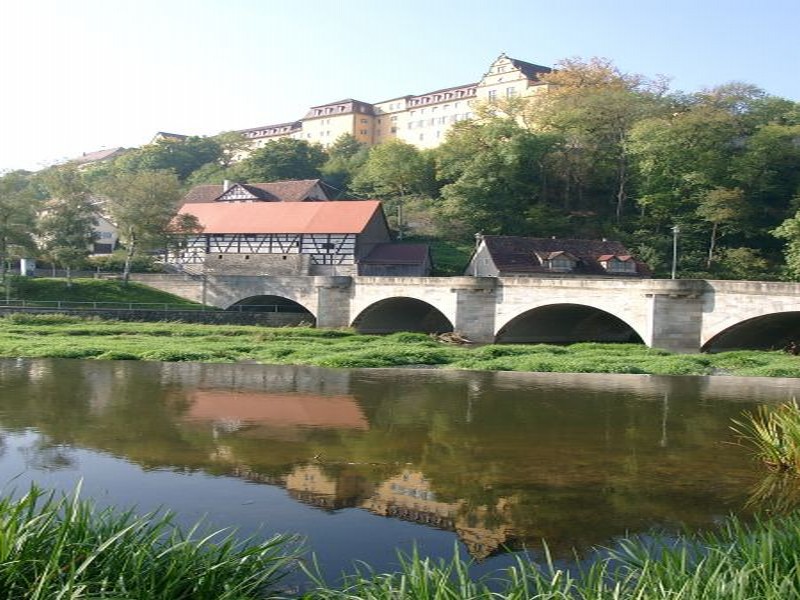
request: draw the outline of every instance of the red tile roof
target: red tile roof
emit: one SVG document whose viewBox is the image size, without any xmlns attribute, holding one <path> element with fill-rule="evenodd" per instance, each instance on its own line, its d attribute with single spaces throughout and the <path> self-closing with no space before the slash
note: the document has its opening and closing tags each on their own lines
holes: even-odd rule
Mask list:
<svg viewBox="0 0 800 600">
<path fill-rule="evenodd" d="M 341 201 L 294 203 L 270 202 L 235 203 L 198 203 L 184 204 L 178 214 L 191 214 L 197 218 L 205 234 L 314 233 L 361 233 L 373 217 L 382 211 L 380 202 L 375 200 Z"/>
</svg>

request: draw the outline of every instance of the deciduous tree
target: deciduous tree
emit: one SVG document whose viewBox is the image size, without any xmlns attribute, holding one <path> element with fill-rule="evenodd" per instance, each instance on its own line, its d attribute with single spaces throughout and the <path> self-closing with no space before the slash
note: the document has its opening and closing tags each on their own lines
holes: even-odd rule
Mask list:
<svg viewBox="0 0 800 600">
<path fill-rule="evenodd" d="M 127 282 L 129 278 L 131 261 L 137 253 L 164 248 L 171 229 L 181 195 L 180 184 L 175 174 L 167 171 L 143 171 L 134 173 L 121 173 L 103 182 L 99 189 L 105 199 L 105 209 L 119 230 L 120 238 L 126 247 L 126 258 L 122 278 Z"/>
</svg>

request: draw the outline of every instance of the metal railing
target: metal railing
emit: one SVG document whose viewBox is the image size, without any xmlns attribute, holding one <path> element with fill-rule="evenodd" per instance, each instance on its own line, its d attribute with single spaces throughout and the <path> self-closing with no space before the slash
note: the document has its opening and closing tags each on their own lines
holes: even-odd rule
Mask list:
<svg viewBox="0 0 800 600">
<path fill-rule="evenodd" d="M 39 301 L 16 299 L 4 300 L 0 299 L 0 309 L 7 308 L 40 309 L 51 310 L 78 310 L 137 311 L 141 310 L 171 312 L 189 312 L 219 311 L 222 309 L 204 305 L 160 303 L 90 302 L 84 302 L 60 300 L 52 301 Z M 295 307 L 275 304 L 243 304 L 229 307 L 227 312 L 283 312 L 295 313 L 306 312 Z"/>
</svg>

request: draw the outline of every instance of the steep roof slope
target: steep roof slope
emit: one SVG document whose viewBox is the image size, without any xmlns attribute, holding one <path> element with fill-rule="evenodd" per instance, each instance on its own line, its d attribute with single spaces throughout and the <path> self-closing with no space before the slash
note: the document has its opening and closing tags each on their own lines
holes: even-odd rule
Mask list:
<svg viewBox="0 0 800 600">
<path fill-rule="evenodd" d="M 246 184 L 234 184 L 239 185 L 254 195 L 257 199 L 265 201 L 302 202 L 316 185 L 321 183 L 321 179 L 310 179 L 306 180 L 292 180 Z M 184 203 L 191 203 L 214 202 L 226 191 L 223 185 L 208 184 L 193 187 L 184 198 Z"/>
<path fill-rule="evenodd" d="M 535 238 L 515 236 L 498 236 L 486 235 L 483 239 L 495 265 L 501 273 L 540 274 L 552 272 L 542 262 L 541 257 L 552 257 L 558 254 L 566 253 L 576 258 L 578 262 L 570 273 L 588 275 L 611 275 L 600 263 L 600 260 L 607 260 L 613 257 L 621 258 L 625 260 L 633 260 L 630 252 L 621 242 L 606 240 L 565 239 L 551 238 Z M 630 276 L 648 277 L 651 273 L 647 265 L 639 261 L 635 261 L 637 266 L 635 274 L 626 274 Z"/>
<path fill-rule="evenodd" d="M 234 203 L 186 203 L 181 208 L 178 214 L 191 214 L 197 218 L 205 234 L 250 234 L 271 233 L 276 234 L 329 233 L 334 234 L 361 233 L 375 215 L 382 212 L 381 203 L 375 199 L 364 201 L 340 201 L 297 203 L 269 202 Z"/>
</svg>

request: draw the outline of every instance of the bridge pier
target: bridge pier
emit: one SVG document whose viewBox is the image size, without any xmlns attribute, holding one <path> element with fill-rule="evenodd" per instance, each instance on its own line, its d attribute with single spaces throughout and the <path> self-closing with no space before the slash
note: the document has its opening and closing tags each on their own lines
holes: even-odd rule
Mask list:
<svg viewBox="0 0 800 600">
<path fill-rule="evenodd" d="M 490 343 L 494 341 L 496 307 L 497 301 L 497 279 L 490 277 L 463 277 L 453 282 L 454 284 L 450 291 L 455 294 L 455 330 L 473 342 L 482 343 Z"/>
<path fill-rule="evenodd" d="M 346 276 L 315 276 L 313 284 L 317 294 L 317 302 L 316 311 L 318 327 L 329 328 L 341 328 L 350 326 L 350 300 L 352 284 L 352 277 Z"/>
<path fill-rule="evenodd" d="M 703 280 L 653 280 L 659 288 L 644 295 L 651 301 L 649 312 L 649 335 L 644 339 L 645 345 L 678 353 L 697 353 L 701 351 L 701 333 L 703 321 L 704 295 L 708 284 Z"/>
</svg>

